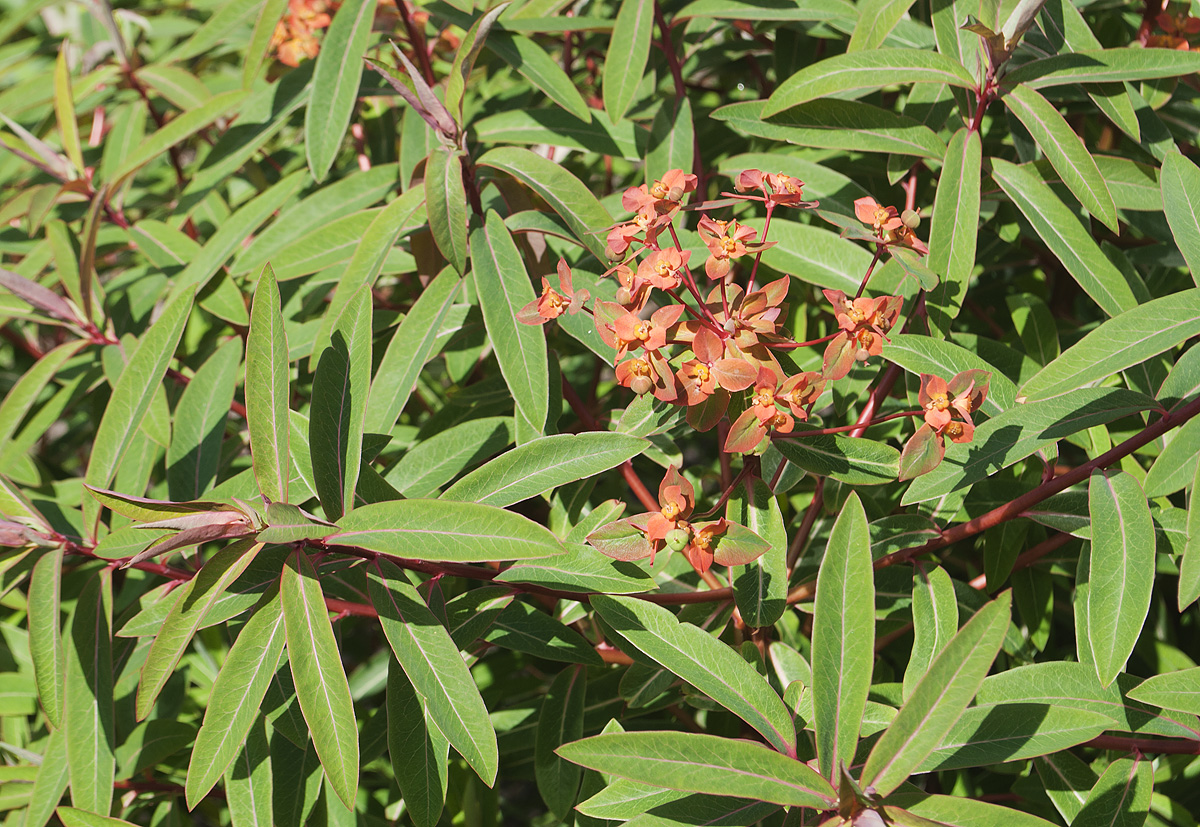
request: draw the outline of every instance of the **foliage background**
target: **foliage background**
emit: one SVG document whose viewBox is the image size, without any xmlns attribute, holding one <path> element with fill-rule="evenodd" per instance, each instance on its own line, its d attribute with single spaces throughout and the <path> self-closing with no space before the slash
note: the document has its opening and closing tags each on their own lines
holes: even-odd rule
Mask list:
<svg viewBox="0 0 1200 827">
<path fill-rule="evenodd" d="M 1196 19 L 1151 1 L 833 0 L 518 1 L 489 11 L 466 0 L 404 6 L 382 0 L 119 3 L 0 1 L 0 391 L 0 811 L 6 825 L 217 824 L 808 824 L 829 817 L 867 823 L 1194 825 L 1200 807 L 1199 510 L 1193 503 L 1198 470 L 1200 226 L 1196 217 Z M 724 430 L 695 430 L 680 407 L 633 395 L 613 381 L 612 355 L 585 314 L 526 328 L 513 318 L 563 256 L 594 299 L 614 298 L 604 235 L 624 215 L 622 192 L 679 168 L 699 177 L 692 205 L 762 228 L 763 204 L 719 201 L 748 167 L 795 176 L 818 207 L 774 215 L 758 283 L 790 276 L 786 330 L 798 342 L 838 330 L 821 288 L 904 298 L 903 320 L 882 353 L 827 387 L 808 423 L 854 433 L 776 441 L 744 456 L 722 452 Z M 635 564 L 611 562 L 583 540 L 622 513 L 656 507 L 651 490 L 671 465 L 696 487 L 699 512 L 728 500 L 726 516 L 758 532 L 770 550 L 751 564 L 699 575 L 678 553 Z M 992 373 L 978 433 L 928 475 L 897 481 L 908 418 L 860 425 L 917 407 L 919 374 Z M 853 202 L 866 197 L 924 213 L 928 258 L 903 254 L 861 226 Z M 688 210 L 676 218 L 680 246 L 698 260 L 708 253 Z M 789 370 L 821 370 L 821 347 L 790 350 Z M 160 539 L 182 551 L 134 561 Z"/>
</svg>

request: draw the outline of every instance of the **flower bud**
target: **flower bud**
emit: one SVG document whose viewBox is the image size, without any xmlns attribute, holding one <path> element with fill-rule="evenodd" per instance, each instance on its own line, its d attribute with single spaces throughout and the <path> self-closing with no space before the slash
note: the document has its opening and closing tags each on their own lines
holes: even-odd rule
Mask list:
<svg viewBox="0 0 1200 827">
<path fill-rule="evenodd" d="M 861 363 L 865 363 L 868 359 L 870 355 L 868 350 L 864 348 L 859 348 L 856 352 L 854 357 L 857 362 Z"/>
<path fill-rule="evenodd" d="M 648 376 L 635 376 L 630 383 L 630 389 L 636 394 L 641 395 L 651 390 L 653 386 L 653 380 Z"/>
<path fill-rule="evenodd" d="M 623 305 L 627 305 L 631 303 L 633 299 L 631 292 L 627 287 L 622 286 L 616 291 L 615 300 L 617 304 Z"/>
<path fill-rule="evenodd" d="M 664 538 L 667 546 L 675 551 L 682 551 L 688 544 L 690 540 L 690 532 L 684 529 L 677 528 L 668 532 Z"/>
<path fill-rule="evenodd" d="M 920 226 L 921 218 L 919 211 L 905 209 L 901 215 L 902 224 L 912 231 L 916 229 Z"/>
</svg>

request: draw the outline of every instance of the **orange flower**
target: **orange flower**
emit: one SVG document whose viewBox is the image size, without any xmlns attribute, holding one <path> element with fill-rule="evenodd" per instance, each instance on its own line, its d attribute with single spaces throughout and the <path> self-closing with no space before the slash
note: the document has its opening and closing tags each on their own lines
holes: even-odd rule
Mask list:
<svg viewBox="0 0 1200 827">
<path fill-rule="evenodd" d="M 647 351 L 658 351 L 667 345 L 667 329 L 677 322 L 684 309 L 683 305 L 669 305 L 659 309 L 653 313 L 650 319 L 641 319 L 637 314 L 626 311 L 611 321 L 612 336 L 618 360 L 632 350 L 643 349 Z M 601 321 L 597 315 L 596 324 L 599 333 Z"/>
<path fill-rule="evenodd" d="M 985 371 L 969 370 L 958 374 L 948 382 L 933 375 L 921 374 L 918 402 L 924 412 L 924 421 L 939 435 L 949 436 L 953 442 L 970 442 L 973 435 L 974 427 L 971 414 L 978 409 L 986 398 L 989 374 Z"/>
<path fill-rule="evenodd" d="M 690 251 L 680 252 L 673 247 L 653 252 L 639 264 L 637 272 L 638 277 L 643 278 L 655 287 L 666 290 L 673 290 L 678 288 L 683 281 L 679 271 L 686 266 L 690 256 Z"/>
<path fill-rule="evenodd" d="M 531 325 L 540 325 L 563 314 L 576 314 L 590 296 L 587 290 L 574 291 L 571 271 L 565 260 L 560 258 L 557 268 L 561 293 L 552 289 L 548 280 L 542 277 L 543 290 L 541 296 L 518 311 L 516 317 L 519 322 Z"/>
<path fill-rule="evenodd" d="M 898 210 L 894 207 L 885 207 L 879 204 L 874 198 L 868 196 L 856 200 L 854 204 L 856 217 L 861 221 L 872 226 L 877 235 L 882 237 L 887 231 L 891 231 L 903 226 Z"/>
<path fill-rule="evenodd" d="M 896 323 L 903 300 L 896 296 L 885 296 L 876 298 L 860 297 L 850 301 L 842 291 L 824 290 L 824 294 L 834 308 L 840 331 L 828 344 L 824 356 L 824 373 L 826 378 L 835 380 L 843 377 L 849 372 L 855 361 L 866 362 L 869 357 L 881 355 L 884 342 L 888 332 Z"/>
<path fill-rule="evenodd" d="M 734 221 L 730 222 L 715 220 L 706 215 L 699 220 L 697 229 L 710 254 L 705 263 L 705 272 L 711 280 L 726 279 L 732 271 L 732 260 L 753 252 L 773 246 L 774 242 L 756 245 L 753 241 L 757 234 L 756 230 Z"/>
<path fill-rule="evenodd" d="M 825 381 L 821 375 L 815 372 L 805 372 L 791 377 L 784 381 L 776 396 L 776 400 L 786 405 L 797 420 L 806 421 L 808 417 L 808 410 L 817 401 L 824 389 Z"/>
<path fill-rule="evenodd" d="M 691 344 L 695 358 L 684 363 L 677 373 L 689 406 L 701 404 L 720 387 L 727 391 L 741 391 L 754 383 L 759 371 L 757 364 L 742 358 L 723 358 L 726 350 L 725 345 L 714 332 L 702 326 L 694 335 Z"/>
</svg>

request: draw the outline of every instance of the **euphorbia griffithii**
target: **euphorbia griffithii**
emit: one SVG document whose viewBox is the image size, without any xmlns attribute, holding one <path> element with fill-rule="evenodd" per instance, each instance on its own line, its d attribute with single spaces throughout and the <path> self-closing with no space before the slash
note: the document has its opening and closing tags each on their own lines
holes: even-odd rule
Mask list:
<svg viewBox="0 0 1200 827">
<path fill-rule="evenodd" d="M 574 314 L 578 312 L 590 296 L 587 290 L 574 291 L 571 271 L 565 260 L 560 259 L 557 266 L 561 293 L 552 289 L 548 280 L 543 276 L 542 281 L 543 289 L 539 298 L 523 307 L 516 315 L 517 320 L 522 323 L 532 325 L 541 325 L 565 313 Z"/>
<path fill-rule="evenodd" d="M 822 291 L 833 306 L 840 330 L 827 346 L 824 357 L 824 374 L 827 379 L 835 380 L 843 377 L 849 372 L 855 361 L 866 362 L 869 357 L 881 355 L 886 335 L 896 323 L 903 300 L 896 296 L 885 296 L 876 298 L 860 297 L 849 300 L 842 291 L 828 290 Z"/>
<path fill-rule="evenodd" d="M 697 571 L 706 572 L 715 562 L 728 566 L 745 564 L 762 555 L 770 547 L 763 539 L 745 527 L 722 518 L 717 520 L 693 523 L 687 522 L 695 506 L 694 487 L 671 465 L 660 484 L 658 498 L 659 509 L 612 522 L 598 529 L 588 536 L 587 542 L 607 556 L 620 560 L 631 561 L 649 558 L 653 565 L 657 553 L 664 548 L 682 552 Z"/>
<path fill-rule="evenodd" d="M 929 472 L 942 461 L 945 451 L 945 437 L 958 444 L 972 441 L 974 430 L 972 414 L 980 408 L 986 398 L 991 372 L 979 370 L 966 370 L 947 381 L 929 374 L 921 374 L 918 402 L 923 412 L 924 423 L 907 442 L 901 455 L 900 479 L 905 480 Z"/>
<path fill-rule="evenodd" d="M 710 254 L 705 263 L 705 271 L 708 277 L 714 281 L 727 278 L 732 271 L 732 261 L 742 256 L 762 250 L 774 245 L 774 242 L 754 242 L 757 230 L 734 221 L 728 222 L 716 220 L 704 215 L 698 223 L 697 229 L 700 237 L 708 249 Z"/>
<path fill-rule="evenodd" d="M 868 196 L 855 200 L 855 214 L 858 219 L 872 228 L 879 240 L 887 244 L 897 244 L 908 247 L 923 255 L 928 254 L 928 247 L 912 232 L 919 222 L 919 214 L 915 211 L 906 211 L 903 215 L 894 207 L 881 205 L 873 198 Z"/>
</svg>

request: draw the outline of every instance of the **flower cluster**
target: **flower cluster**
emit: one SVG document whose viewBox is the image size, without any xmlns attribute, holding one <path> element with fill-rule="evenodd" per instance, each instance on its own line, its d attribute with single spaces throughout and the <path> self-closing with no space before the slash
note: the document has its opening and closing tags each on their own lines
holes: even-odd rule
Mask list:
<svg viewBox="0 0 1200 827">
<path fill-rule="evenodd" d="M 319 43 L 316 37 L 316 32 L 329 26 L 331 22 L 331 15 L 340 4 L 337 0 L 289 0 L 286 15 L 276 26 L 271 43 L 271 49 L 282 63 L 295 68 L 305 59 L 314 59 L 319 52 Z"/>
<path fill-rule="evenodd" d="M 975 428 L 971 415 L 980 408 L 986 398 L 991 374 L 986 371 L 974 369 L 961 372 L 948 381 L 929 374 L 921 374 L 918 401 L 925 422 L 907 442 L 901 456 L 900 479 L 909 479 L 928 472 L 940 463 L 945 453 L 945 437 L 956 443 L 966 443 L 972 440 Z"/>
<path fill-rule="evenodd" d="M 1155 21 L 1163 33 L 1150 35 L 1146 42 L 1146 46 L 1152 48 L 1165 48 L 1183 51 L 1200 50 L 1200 46 L 1193 47 L 1190 43 L 1189 38 L 1200 33 L 1200 18 L 1192 17 L 1185 9 L 1172 14 L 1166 11 L 1160 12 Z"/>
</svg>

